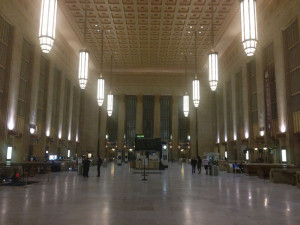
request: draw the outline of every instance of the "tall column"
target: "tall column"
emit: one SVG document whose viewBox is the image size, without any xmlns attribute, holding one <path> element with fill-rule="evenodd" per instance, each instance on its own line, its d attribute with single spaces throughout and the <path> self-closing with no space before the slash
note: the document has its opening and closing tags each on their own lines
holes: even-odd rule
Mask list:
<svg viewBox="0 0 300 225">
<path fill-rule="evenodd" d="M 118 149 L 123 149 L 124 142 L 125 126 L 125 96 L 124 94 L 119 96 L 119 100 L 118 115 L 118 130 L 117 143 Z"/>
<path fill-rule="evenodd" d="M 29 123 L 32 124 L 36 125 L 36 121 L 38 97 L 39 86 L 40 70 L 40 63 L 41 53 L 40 46 L 36 46 L 34 47 L 33 62 L 32 82 L 31 95 L 30 106 Z"/>
<path fill-rule="evenodd" d="M 136 113 L 136 134 L 142 134 L 143 132 L 143 96 L 141 95 L 137 95 Z"/>
<path fill-rule="evenodd" d="M 19 80 L 19 76 L 21 69 L 22 50 L 23 42 L 23 35 L 20 31 L 20 30 L 16 28 L 14 32 L 12 48 L 12 58 L 10 64 L 10 77 L 9 84 L 8 97 L 7 118 L 7 128 L 10 130 L 14 130 L 16 125 L 16 121 L 17 107 L 18 100 Z"/>
<path fill-rule="evenodd" d="M 59 120 L 58 121 L 58 135 L 59 139 L 62 138 L 62 131 L 64 108 L 64 104 L 67 104 L 64 102 L 64 98 L 65 94 L 69 94 L 65 92 L 65 72 L 63 72 L 61 73 L 60 84 L 60 89 L 59 91 L 60 95 L 58 96 L 60 105 L 59 103 L 58 116 Z M 57 135 L 56 133 L 55 135 Z"/>
<path fill-rule="evenodd" d="M 101 115 L 100 122 L 100 154 L 101 158 L 108 157 L 108 155 L 106 153 L 106 132 L 107 114 L 107 101 L 104 101 L 103 105 L 100 108 L 100 117 Z M 106 96 L 107 98 L 107 95 Z"/>
<path fill-rule="evenodd" d="M 194 105 L 192 98 L 190 98 L 190 110 L 189 114 L 190 126 L 190 132 L 189 130 L 190 136 L 190 157 L 196 156 L 197 149 L 197 145 L 196 141 L 198 137 L 197 138 L 197 134 L 196 127 L 197 129 L 196 121 L 197 123 L 196 116 L 196 112 L 198 111 L 196 107 Z"/>
<path fill-rule="evenodd" d="M 73 108 L 73 100 L 74 102 L 73 97 L 74 95 L 73 90 L 73 85 L 71 81 L 70 84 L 70 93 L 67 93 L 70 95 L 69 102 L 69 113 L 68 118 L 69 116 L 68 133 L 68 140 L 71 140 L 72 139 L 71 134 L 72 136 L 72 124 Z"/>
<path fill-rule="evenodd" d="M 46 116 L 46 136 L 52 136 L 54 135 L 50 133 L 51 131 L 52 110 L 52 105 L 53 91 L 53 87 L 55 68 L 55 63 L 54 65 L 53 61 L 49 61 L 49 73 L 48 84 L 47 91 L 48 89 L 47 98 Z"/>
<path fill-rule="evenodd" d="M 160 138 L 160 97 L 159 95 L 155 95 L 154 102 L 154 138 Z"/>
<path fill-rule="evenodd" d="M 243 93 L 242 91 L 243 97 L 242 95 L 243 101 L 243 105 L 244 129 L 244 133 L 243 137 L 240 138 L 244 139 L 248 139 L 249 137 L 249 128 L 250 130 L 249 123 L 249 102 L 248 87 L 248 83 L 247 68 L 247 64 L 245 63 L 243 63 L 242 68 L 242 81 Z"/>
<path fill-rule="evenodd" d="M 173 146 L 171 154 L 171 159 L 175 160 L 176 158 L 178 161 L 179 156 L 178 153 L 178 100 L 179 96 L 177 95 L 173 95 L 172 98 L 172 146 Z"/>
<path fill-rule="evenodd" d="M 258 116 L 258 129 L 261 130 L 263 129 L 264 131 L 266 130 L 265 125 L 265 110 L 264 82 L 264 75 L 263 56 L 263 50 L 261 49 L 257 49 L 255 54 L 256 54 L 255 60 L 256 58 L 256 76 L 257 92 L 257 96 Z"/>
</svg>

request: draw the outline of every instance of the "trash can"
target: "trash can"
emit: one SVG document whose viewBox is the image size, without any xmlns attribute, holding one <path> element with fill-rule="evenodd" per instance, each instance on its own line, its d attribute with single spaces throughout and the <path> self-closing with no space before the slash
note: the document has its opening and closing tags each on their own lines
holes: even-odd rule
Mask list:
<svg viewBox="0 0 300 225">
<path fill-rule="evenodd" d="M 83 173 L 83 165 L 82 164 L 78 164 L 78 171 L 77 169 L 78 175 L 81 175 L 82 177 Z"/>
<path fill-rule="evenodd" d="M 219 169 L 217 165 L 213 165 L 212 167 L 211 165 L 211 170 L 212 174 L 209 174 L 213 176 L 218 176 Z"/>
</svg>

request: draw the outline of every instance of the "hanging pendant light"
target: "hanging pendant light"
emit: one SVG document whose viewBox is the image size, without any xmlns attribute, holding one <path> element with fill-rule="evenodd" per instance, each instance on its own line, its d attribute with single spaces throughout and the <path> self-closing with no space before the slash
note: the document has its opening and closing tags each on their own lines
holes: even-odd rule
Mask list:
<svg viewBox="0 0 300 225">
<path fill-rule="evenodd" d="M 102 77 L 102 73 L 100 76 L 100 78 L 98 78 L 97 94 L 97 101 L 99 106 L 103 106 L 102 105 L 104 101 L 104 87 L 105 81 Z"/>
<path fill-rule="evenodd" d="M 40 19 L 39 38 L 41 48 L 42 52 L 47 53 L 49 53 L 52 49 L 55 38 L 56 22 L 57 4 L 57 0 L 42 0 L 41 9 Z"/>
<path fill-rule="evenodd" d="M 214 52 L 211 52 L 209 55 L 209 84 L 212 91 L 215 91 L 217 87 L 218 81 L 218 53 Z"/>
<path fill-rule="evenodd" d="M 109 94 L 108 93 L 107 102 L 107 111 L 109 118 L 112 114 L 113 110 L 113 96 L 111 92 L 111 90 Z M 111 89 L 112 79 L 112 66 L 113 56 L 111 56 L 111 67 L 110 82 L 110 87 Z"/>
<path fill-rule="evenodd" d="M 79 74 L 78 72 L 79 84 L 81 89 L 85 89 L 87 83 L 88 77 L 88 67 L 89 57 L 89 53 L 86 48 L 82 50 L 80 50 L 79 57 Z M 85 5 L 85 22 L 84 39 L 85 45 L 87 45 L 86 40 L 87 19 L 87 3 L 86 5 L 87 0 L 86 0 Z"/>
<path fill-rule="evenodd" d="M 105 81 L 102 77 L 102 73 L 100 73 L 100 77 L 98 78 L 97 93 L 97 101 L 99 106 L 103 106 L 102 105 L 104 101 L 104 89 Z M 103 66 L 103 29 L 102 31 L 102 41 L 101 50 L 102 48 L 101 53 L 101 66 L 100 70 L 102 70 Z"/>
<path fill-rule="evenodd" d="M 111 91 L 108 95 L 107 100 L 107 112 L 109 117 L 112 116 L 113 108 L 113 94 L 112 96 Z"/>
<path fill-rule="evenodd" d="M 189 113 L 189 94 L 188 96 L 187 91 L 183 97 L 183 112 L 185 117 L 188 117 Z M 185 55 L 185 83 L 187 87 L 187 68 L 186 70 L 187 62 L 187 58 Z"/>
<path fill-rule="evenodd" d="M 197 78 L 197 47 L 196 43 L 197 33 L 195 30 L 195 78 L 192 83 L 193 85 L 193 98 L 194 106 L 197 108 L 199 106 L 200 98 L 200 83 L 198 79 Z"/>
<path fill-rule="evenodd" d="M 183 108 L 184 116 L 187 117 L 188 117 L 189 113 L 189 95 L 187 95 L 187 91 L 186 93 L 183 97 Z"/>
<path fill-rule="evenodd" d="M 253 56 L 256 49 L 257 42 L 258 38 L 257 31 L 257 23 L 256 4 L 256 0 L 241 0 L 240 6 L 241 8 L 241 22 L 242 36 L 242 40 L 243 46 L 247 56 Z"/>
<path fill-rule="evenodd" d="M 209 54 L 209 84 L 212 91 L 214 91 L 217 89 L 218 79 L 218 53 L 214 51 L 214 40 L 213 23 L 213 3 L 211 3 L 212 16 L 211 17 L 211 30 L 212 34 L 211 37 L 212 37 L 211 41 L 212 49 L 210 53 Z"/>
</svg>

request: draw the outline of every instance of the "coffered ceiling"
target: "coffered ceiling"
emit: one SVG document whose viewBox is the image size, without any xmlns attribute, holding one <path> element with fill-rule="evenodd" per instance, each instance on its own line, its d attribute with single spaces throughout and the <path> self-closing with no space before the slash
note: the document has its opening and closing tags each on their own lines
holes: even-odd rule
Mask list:
<svg viewBox="0 0 300 225">
<path fill-rule="evenodd" d="M 101 32 L 104 31 L 104 67 L 109 68 L 111 55 L 114 55 L 114 67 L 123 70 L 134 69 L 142 71 L 145 69 L 169 69 L 174 70 L 183 68 L 185 64 L 184 54 L 188 56 L 188 65 L 194 68 L 195 36 L 196 31 L 197 37 L 196 41 L 198 62 L 198 70 L 201 69 L 207 60 L 207 55 L 211 48 L 211 29 L 212 3 L 214 23 L 213 29 L 216 43 L 218 42 L 230 22 L 238 11 L 239 4 L 237 0 L 86 0 L 59 0 L 59 7 L 65 15 L 71 26 L 83 44 L 84 42 L 85 20 L 85 4 L 87 7 L 87 29 L 86 34 L 87 46 L 95 63 L 100 63 L 101 53 Z"/>
</svg>

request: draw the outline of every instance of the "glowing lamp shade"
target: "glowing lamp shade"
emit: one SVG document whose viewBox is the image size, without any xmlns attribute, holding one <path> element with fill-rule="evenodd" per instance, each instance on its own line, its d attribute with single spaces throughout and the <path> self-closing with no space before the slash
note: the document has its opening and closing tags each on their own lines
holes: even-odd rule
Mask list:
<svg viewBox="0 0 300 225">
<path fill-rule="evenodd" d="M 42 0 L 41 9 L 40 19 L 39 38 L 41 48 L 42 52 L 47 53 L 51 51 L 54 42 L 55 36 L 56 22 L 57 4 L 57 0 Z"/>
<path fill-rule="evenodd" d="M 200 98 L 200 84 L 198 79 L 194 79 L 196 80 L 193 80 L 193 98 L 194 106 L 197 108 L 199 106 Z"/>
<path fill-rule="evenodd" d="M 70 150 L 68 150 L 67 153 L 67 157 L 70 158 Z"/>
<path fill-rule="evenodd" d="M 249 151 L 246 151 L 246 160 L 249 160 Z"/>
<path fill-rule="evenodd" d="M 243 46 L 247 56 L 253 56 L 256 49 L 257 42 L 258 38 L 257 31 L 257 23 L 256 4 L 256 0 L 241 0 L 240 6 L 241 10 L 241 22 L 242 36 L 242 40 Z"/>
<path fill-rule="evenodd" d="M 12 158 L 12 147 L 10 146 L 8 146 L 7 150 L 7 154 L 6 158 L 7 160 L 11 160 Z"/>
<path fill-rule="evenodd" d="M 281 152 L 282 163 L 283 162 L 287 162 L 287 158 L 286 149 L 282 149 Z"/>
<path fill-rule="evenodd" d="M 189 111 L 189 97 L 186 93 L 183 97 L 183 108 L 184 116 L 187 117 L 188 117 Z"/>
<path fill-rule="evenodd" d="M 108 94 L 107 103 L 107 110 L 108 116 L 111 116 L 113 111 L 113 96 L 110 92 L 110 94 Z"/>
<path fill-rule="evenodd" d="M 88 75 L 88 68 L 89 54 L 87 50 L 81 50 L 79 56 L 79 74 L 78 72 L 79 84 L 81 89 L 85 89 L 87 83 Z"/>
<path fill-rule="evenodd" d="M 98 79 L 97 92 L 97 101 L 99 106 L 103 106 L 102 105 L 104 101 L 104 86 L 105 82 L 104 79 L 100 78 Z"/>
<path fill-rule="evenodd" d="M 215 91 L 217 87 L 218 81 L 218 53 L 214 52 L 211 52 L 209 55 L 209 84 L 212 91 Z"/>
</svg>

